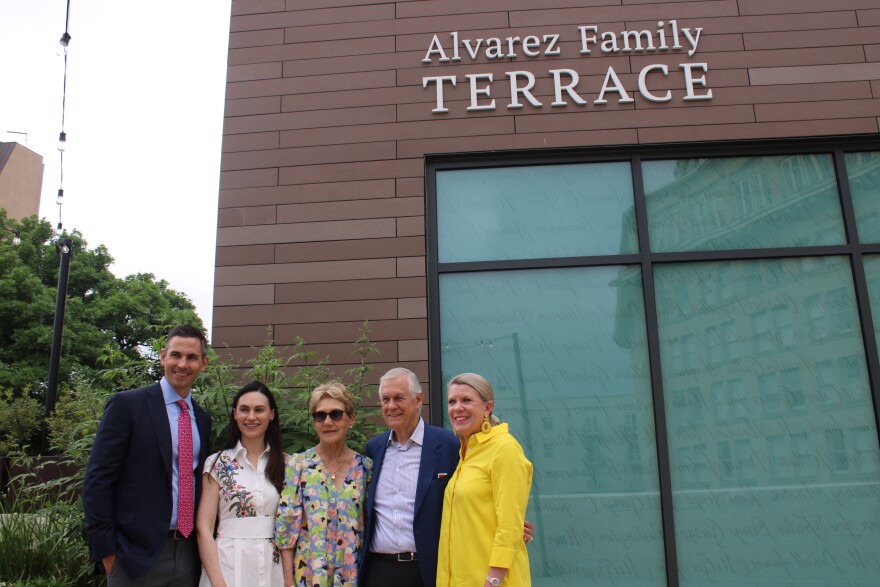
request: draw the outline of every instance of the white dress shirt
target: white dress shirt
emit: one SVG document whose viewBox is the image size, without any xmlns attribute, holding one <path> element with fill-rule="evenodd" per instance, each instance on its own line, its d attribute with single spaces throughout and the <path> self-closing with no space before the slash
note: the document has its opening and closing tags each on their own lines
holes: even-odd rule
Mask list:
<svg viewBox="0 0 880 587">
<path fill-rule="evenodd" d="M 410 438 L 403 445 L 397 441 L 393 432 L 389 435 L 389 439 L 375 491 L 374 511 L 376 516 L 376 527 L 371 543 L 371 552 L 392 554 L 406 552 L 416 552 L 413 530 L 415 498 L 424 434 L 424 421 L 420 418 L 418 424 Z"/>
</svg>

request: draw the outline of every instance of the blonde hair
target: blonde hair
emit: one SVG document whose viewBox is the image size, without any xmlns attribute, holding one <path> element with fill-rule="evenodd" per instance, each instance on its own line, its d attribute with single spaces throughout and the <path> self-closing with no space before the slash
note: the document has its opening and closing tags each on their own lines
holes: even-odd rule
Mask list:
<svg viewBox="0 0 880 587">
<path fill-rule="evenodd" d="M 356 407 L 356 403 L 354 398 L 350 391 L 340 382 L 336 381 L 330 381 L 315 388 L 311 393 L 308 408 L 310 413 L 312 413 L 317 403 L 326 398 L 334 399 L 343 403 L 345 407 L 345 412 L 351 416 L 355 416 Z"/>
<path fill-rule="evenodd" d="M 447 394 L 453 385 L 467 385 L 476 391 L 481 400 L 485 402 L 494 401 L 494 392 L 490 382 L 480 375 L 473 373 L 463 373 L 451 378 L 447 385 Z M 494 427 L 502 421 L 490 412 L 489 420 Z"/>
</svg>

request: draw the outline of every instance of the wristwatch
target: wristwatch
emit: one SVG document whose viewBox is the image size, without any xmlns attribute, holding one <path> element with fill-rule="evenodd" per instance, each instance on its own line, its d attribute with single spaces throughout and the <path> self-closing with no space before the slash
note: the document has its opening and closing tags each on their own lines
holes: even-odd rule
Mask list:
<svg viewBox="0 0 880 587">
<path fill-rule="evenodd" d="M 487 577 L 487 582 L 493 587 L 499 587 L 501 583 L 501 581 L 499 578 Z"/>
</svg>

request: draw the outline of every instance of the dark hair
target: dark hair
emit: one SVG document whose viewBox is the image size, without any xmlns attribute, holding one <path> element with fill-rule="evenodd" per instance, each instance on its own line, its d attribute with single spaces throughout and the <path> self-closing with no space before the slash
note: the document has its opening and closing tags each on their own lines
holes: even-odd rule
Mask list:
<svg viewBox="0 0 880 587">
<path fill-rule="evenodd" d="M 167 334 L 165 346 L 167 347 L 170 340 L 174 337 L 191 338 L 195 338 L 200 341 L 203 359 L 207 354 L 207 340 L 203 332 L 198 328 L 190 324 L 183 324 L 172 328 Z"/>
<path fill-rule="evenodd" d="M 284 472 L 285 467 L 277 404 L 273 394 L 264 384 L 258 381 L 252 381 L 241 388 L 234 397 L 228 430 L 227 439 L 221 450 L 231 449 L 235 447 L 242 437 L 234 416 L 239 400 L 244 394 L 252 392 L 259 392 L 267 398 L 270 410 L 274 413 L 274 417 L 269 423 L 264 438 L 269 448 L 268 462 L 265 471 L 266 479 L 275 486 L 279 493 L 283 490 Z"/>
</svg>

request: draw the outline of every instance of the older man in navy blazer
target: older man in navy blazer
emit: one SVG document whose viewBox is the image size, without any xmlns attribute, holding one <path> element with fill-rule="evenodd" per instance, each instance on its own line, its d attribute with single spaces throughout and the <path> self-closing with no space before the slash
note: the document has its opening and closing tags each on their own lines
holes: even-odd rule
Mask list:
<svg viewBox="0 0 880 587">
<path fill-rule="evenodd" d="M 194 526 L 194 506 L 198 500 L 202 467 L 209 451 L 211 422 L 206 412 L 193 402 L 191 391 L 194 381 L 207 365 L 207 342 L 201 331 L 189 324 L 170 330 L 159 359 L 166 375 L 156 385 L 115 393 L 107 403 L 96 437 L 86 472 L 83 493 L 85 528 L 91 560 L 107 574 L 109 587 L 133 585 L 197 585 L 200 570 Z"/>
<path fill-rule="evenodd" d="M 394 368 L 381 378 L 379 392 L 383 419 L 390 429 L 369 441 L 365 452 L 373 461 L 373 478 L 369 487 L 366 507 L 367 521 L 364 556 L 361 560 L 360 574 L 362 587 L 434 587 L 436 580 L 437 554 L 444 492 L 459 460 L 459 442 L 451 431 L 426 424 L 420 415 L 423 396 L 418 377 L 406 368 Z"/>
</svg>

